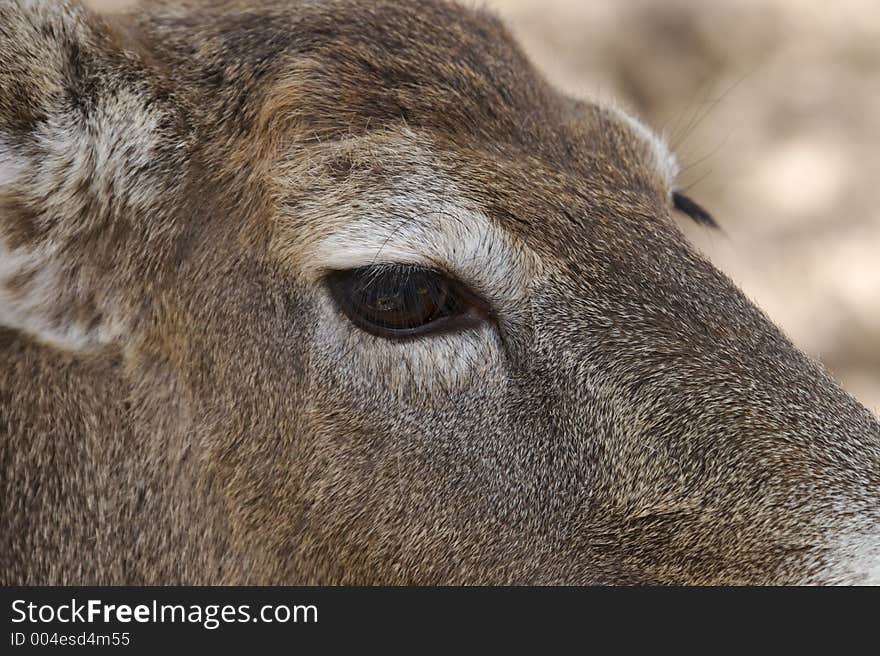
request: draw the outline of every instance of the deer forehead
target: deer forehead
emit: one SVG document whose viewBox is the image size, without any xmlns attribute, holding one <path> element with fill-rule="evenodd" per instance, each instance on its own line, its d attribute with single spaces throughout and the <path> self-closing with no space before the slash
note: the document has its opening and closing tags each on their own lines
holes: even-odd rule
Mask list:
<svg viewBox="0 0 880 656">
<path fill-rule="evenodd" d="M 478 170 L 481 155 L 514 163 L 528 160 L 575 179 L 602 179 L 606 198 L 628 187 L 650 188 L 667 195 L 674 189 L 678 166 L 665 141 L 611 101 L 579 102 L 563 96 L 538 76 L 500 25 L 486 15 L 434 4 L 419 5 L 384 3 L 355 27 L 344 21 L 326 25 L 327 16 L 307 14 L 306 26 L 332 36 L 301 53 L 297 44 L 291 44 L 292 57 L 250 98 L 254 105 L 245 108 L 245 136 L 229 156 L 229 166 L 239 170 L 259 163 L 276 186 L 276 197 L 284 197 L 287 187 L 302 187 L 302 181 L 317 182 L 323 157 L 343 144 L 356 151 L 359 138 L 364 141 L 356 159 L 397 163 L 395 186 L 386 196 L 407 197 L 409 203 L 423 210 L 428 197 L 448 211 L 453 204 L 473 215 L 486 207 L 463 207 L 461 190 L 448 183 L 457 176 L 446 175 L 447 188 L 431 194 L 415 192 L 416 182 L 439 181 L 431 150 L 439 150 Z M 328 191 L 322 198 L 342 197 L 347 176 L 337 175 L 332 181 L 343 188 Z M 502 164 L 496 167 L 490 185 L 513 173 Z M 361 214 L 367 194 L 361 193 L 361 202 L 352 201 L 349 217 Z M 433 11 L 451 12 L 444 20 L 430 21 Z M 369 135 L 391 135 L 378 148 Z M 389 183 L 379 175 L 371 181 L 375 188 Z M 525 193 L 534 196 L 541 191 L 533 187 Z"/>
</svg>

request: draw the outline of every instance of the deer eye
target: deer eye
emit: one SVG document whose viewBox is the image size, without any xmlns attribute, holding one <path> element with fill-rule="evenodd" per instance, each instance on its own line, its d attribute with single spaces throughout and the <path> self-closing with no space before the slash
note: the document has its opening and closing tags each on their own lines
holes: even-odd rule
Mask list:
<svg viewBox="0 0 880 656">
<path fill-rule="evenodd" d="M 480 319 L 479 312 L 480 302 L 464 286 L 431 269 L 412 265 L 377 265 L 330 273 L 327 279 L 330 290 L 342 312 L 358 327 L 374 335 L 389 338 L 404 338 L 430 333 L 451 331 L 474 325 Z"/>
</svg>

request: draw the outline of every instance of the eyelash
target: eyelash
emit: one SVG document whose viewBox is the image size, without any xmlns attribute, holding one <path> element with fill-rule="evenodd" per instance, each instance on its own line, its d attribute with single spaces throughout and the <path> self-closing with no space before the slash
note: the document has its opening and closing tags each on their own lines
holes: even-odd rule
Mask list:
<svg viewBox="0 0 880 656">
<path fill-rule="evenodd" d="M 720 227 L 711 214 L 687 196 L 681 192 L 676 191 L 672 193 L 672 203 L 674 208 L 686 215 L 699 224 L 708 227 L 716 229 Z"/>
</svg>

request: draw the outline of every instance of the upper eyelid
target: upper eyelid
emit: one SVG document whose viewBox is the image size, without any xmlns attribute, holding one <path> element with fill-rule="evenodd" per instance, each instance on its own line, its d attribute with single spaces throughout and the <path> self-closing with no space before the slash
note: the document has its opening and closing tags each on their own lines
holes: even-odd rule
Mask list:
<svg viewBox="0 0 880 656">
<path fill-rule="evenodd" d="M 326 282 L 334 276 L 365 269 L 377 269 L 397 267 L 409 267 L 443 277 L 450 283 L 452 288 L 463 293 L 471 300 L 477 301 L 477 305 L 494 316 L 494 304 L 487 295 L 481 291 L 479 287 L 464 280 L 446 267 L 432 264 L 426 264 L 411 262 L 376 262 L 378 263 L 348 268 L 337 268 L 325 269 L 323 277 Z"/>
<path fill-rule="evenodd" d="M 313 240 L 290 265 L 317 282 L 327 271 L 351 269 L 369 265 L 410 264 L 432 269 L 457 282 L 495 307 L 513 311 L 527 303 L 529 280 L 540 273 L 542 264 L 538 255 L 524 245 L 517 236 L 506 231 L 501 223 L 478 210 L 451 206 L 443 198 L 435 199 L 428 194 L 400 192 L 393 196 L 383 208 L 350 221 Z M 416 218 L 403 224 L 388 218 L 406 215 Z M 416 201 L 444 211 L 429 211 L 417 205 Z"/>
</svg>

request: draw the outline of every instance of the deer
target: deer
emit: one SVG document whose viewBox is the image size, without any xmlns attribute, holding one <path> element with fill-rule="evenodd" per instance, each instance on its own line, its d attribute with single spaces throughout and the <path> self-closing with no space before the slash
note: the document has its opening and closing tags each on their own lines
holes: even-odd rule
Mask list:
<svg viewBox="0 0 880 656">
<path fill-rule="evenodd" d="M 712 216 L 677 186 L 678 163 L 665 141 L 616 103 L 567 96 L 548 84 L 492 12 L 441 0 L 179 0 L 141 3 L 118 14 L 99 14 L 76 1 L 2 0 L 0 18 L 0 584 L 189 585 L 260 584 L 807 585 L 880 583 L 880 423 L 685 239 L 675 212 L 712 225 Z"/>
</svg>

